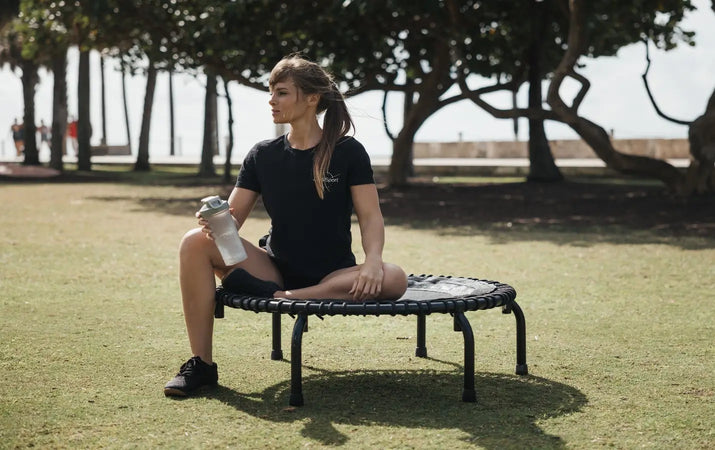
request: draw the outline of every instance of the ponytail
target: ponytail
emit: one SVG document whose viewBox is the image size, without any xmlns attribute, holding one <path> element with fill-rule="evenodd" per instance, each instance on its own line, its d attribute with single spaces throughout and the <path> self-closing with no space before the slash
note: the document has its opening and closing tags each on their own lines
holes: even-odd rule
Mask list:
<svg viewBox="0 0 715 450">
<path fill-rule="evenodd" d="M 335 147 L 339 139 L 345 136 L 354 126 L 348 110 L 345 104 L 344 98 L 334 82 L 330 82 L 330 91 L 321 95 L 318 107 L 318 113 L 325 111 L 322 138 L 318 145 L 314 155 L 313 166 L 313 176 L 316 189 L 318 196 L 323 200 L 326 187 L 324 181 Z"/>
</svg>

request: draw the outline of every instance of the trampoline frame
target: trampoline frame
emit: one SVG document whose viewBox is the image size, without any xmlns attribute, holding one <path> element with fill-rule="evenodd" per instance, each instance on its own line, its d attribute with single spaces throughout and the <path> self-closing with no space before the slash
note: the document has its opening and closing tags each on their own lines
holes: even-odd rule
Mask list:
<svg viewBox="0 0 715 450">
<path fill-rule="evenodd" d="M 302 337 L 308 326 L 308 315 L 314 315 L 318 317 L 340 315 L 346 316 L 417 315 L 417 343 L 415 353 L 417 357 L 427 357 L 426 336 L 426 316 L 435 313 L 449 314 L 453 316 L 453 331 L 462 332 L 464 341 L 464 384 L 461 399 L 466 402 L 476 402 L 474 382 L 474 338 L 471 326 L 465 315 L 466 311 L 486 310 L 501 306 L 504 314 L 513 314 L 516 320 L 516 375 L 528 375 L 528 369 L 526 361 L 526 331 L 524 314 L 515 300 L 516 292 L 511 286 L 499 282 L 466 278 L 469 280 L 488 283 L 496 286 L 493 291 L 480 295 L 469 295 L 431 300 L 410 300 L 410 289 L 399 301 L 379 301 L 351 302 L 343 300 L 295 300 L 264 298 L 230 292 L 219 286 L 216 291 L 216 303 L 214 317 L 224 318 L 224 306 L 260 313 L 265 312 L 272 314 L 272 343 L 271 360 L 283 360 L 283 353 L 281 342 L 281 315 L 287 314 L 295 318 L 291 342 L 291 387 L 289 405 L 294 406 L 302 406 L 304 402 L 302 390 Z M 411 276 L 410 280 L 423 279 L 427 275 Z M 453 281 L 452 277 L 444 277 Z"/>
</svg>

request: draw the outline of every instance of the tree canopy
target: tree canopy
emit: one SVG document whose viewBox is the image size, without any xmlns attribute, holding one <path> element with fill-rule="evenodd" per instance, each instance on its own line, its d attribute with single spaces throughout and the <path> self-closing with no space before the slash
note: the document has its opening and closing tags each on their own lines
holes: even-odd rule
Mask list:
<svg viewBox="0 0 715 450">
<path fill-rule="evenodd" d="M 91 2 L 59 2 L 52 0 L 21 0 L 6 2 L 0 10 L 0 20 L 20 10 L 13 29 L 22 39 L 22 56 L 43 64 L 71 44 L 120 57 L 135 70 L 162 69 L 207 72 L 265 91 L 267 75 L 276 61 L 287 54 L 299 52 L 331 68 L 340 80 L 342 88 L 349 96 L 370 90 L 400 93 L 405 114 L 399 132 L 393 134 L 388 123 L 385 128 L 394 143 L 390 182 L 403 183 L 409 172 L 410 151 L 415 134 L 429 116 L 448 104 L 468 98 L 495 116 L 504 118 L 525 117 L 557 120 L 573 126 L 574 121 L 557 107 L 497 109 L 482 99 L 483 94 L 500 90 L 515 91 L 527 78 L 534 50 L 535 27 L 540 27 L 539 63 L 541 76 L 552 79 L 564 70 L 585 87 L 566 109 L 575 112 L 587 91 L 588 81 L 577 73 L 585 58 L 615 55 L 621 47 L 645 40 L 666 51 L 682 43 L 693 45 L 693 33 L 679 27 L 685 13 L 694 9 L 691 0 L 639 0 L 628 2 L 605 0 L 578 2 L 571 0 L 502 0 L 497 2 L 478 0 L 442 0 L 427 2 L 408 0 L 387 0 L 380 2 L 365 0 L 312 0 L 298 3 L 278 0 L 99 0 Z M 492 85 L 475 88 L 470 80 L 475 74 L 492 80 Z M 447 94 L 456 83 L 462 88 L 458 94 Z M 572 63 L 567 70 L 563 68 L 564 57 Z M 533 15 L 537 4 L 543 14 Z M 573 36 L 578 26 L 578 40 Z"/>
</svg>

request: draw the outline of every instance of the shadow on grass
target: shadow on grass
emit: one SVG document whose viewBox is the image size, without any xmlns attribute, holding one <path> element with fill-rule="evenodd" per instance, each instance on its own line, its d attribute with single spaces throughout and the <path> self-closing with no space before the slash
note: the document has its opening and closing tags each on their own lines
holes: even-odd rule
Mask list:
<svg viewBox="0 0 715 450">
<path fill-rule="evenodd" d="M 686 249 L 715 248 L 715 195 L 706 195 L 683 198 L 672 195 L 659 185 L 585 181 L 556 183 L 442 184 L 436 183 L 417 183 L 407 187 L 393 188 L 380 187 L 381 208 L 387 224 L 413 229 L 434 231 L 446 236 L 472 235 L 487 235 L 495 244 L 522 241 L 549 241 L 566 245 L 589 246 L 597 243 L 632 244 L 657 244 L 676 245 Z M 177 215 L 192 215 L 199 207 L 199 198 L 174 197 L 92 197 L 101 201 L 135 201 L 139 211 L 160 211 Z M 206 192 L 228 197 L 232 189 L 230 185 L 206 185 Z M 253 213 L 267 217 L 260 201 Z"/>
<path fill-rule="evenodd" d="M 148 212 L 160 212 L 167 214 L 185 217 L 193 217 L 196 212 L 200 209 L 201 205 L 200 198 L 193 197 L 143 197 L 139 198 L 130 196 L 92 196 L 87 199 L 92 200 L 108 202 L 132 202 L 136 203 L 135 211 Z M 269 218 L 259 199 L 256 206 L 252 212 L 252 217 L 265 218 Z M 214 190 L 207 190 L 206 195 L 220 195 L 223 199 L 227 199 L 232 189 L 226 188 L 221 188 Z"/>
<path fill-rule="evenodd" d="M 649 184 L 624 184 L 588 180 L 557 183 L 456 184 L 452 185 L 426 183 L 398 188 L 385 188 L 380 191 L 381 208 L 387 223 L 408 228 L 434 230 L 445 235 L 489 235 L 497 243 L 503 242 L 545 240 L 566 244 L 587 246 L 597 242 L 622 243 L 656 243 L 673 244 L 688 248 L 715 247 L 715 195 L 701 195 L 684 198 L 673 195 L 661 186 Z M 689 237 L 698 238 L 696 242 L 681 240 Z"/>
<path fill-rule="evenodd" d="M 223 165 L 215 165 L 216 174 L 212 176 L 208 175 L 198 176 L 198 166 L 184 165 L 153 165 L 151 171 L 135 171 L 132 164 L 123 165 L 113 164 L 109 165 L 99 164 L 93 164 L 91 171 L 81 171 L 76 169 L 76 165 L 70 164 L 65 164 L 64 171 L 58 175 L 44 176 L 29 175 L 8 176 L 0 175 L 0 181 L 16 184 L 49 183 L 57 184 L 64 183 L 116 183 L 132 185 L 173 186 L 180 187 L 220 185 L 231 187 L 235 181 L 238 171 L 237 166 L 233 166 L 230 182 L 226 183 L 223 178 Z"/>
<path fill-rule="evenodd" d="M 458 429 L 465 433 L 464 441 L 488 448 L 561 448 L 566 445 L 560 437 L 547 434 L 537 425 L 537 421 L 578 412 L 587 402 L 585 395 L 573 387 L 539 377 L 498 374 L 481 372 L 476 374 L 477 403 L 465 403 L 460 400 L 463 377 L 458 371 L 448 372 L 429 370 L 410 371 L 404 370 L 370 371 L 324 372 L 303 377 L 303 389 L 306 405 L 298 408 L 286 407 L 278 411 L 277 406 L 288 404 L 290 382 L 286 381 L 270 387 L 263 392 L 243 394 L 222 386 L 206 394 L 206 397 L 218 400 L 252 416 L 275 422 L 304 421 L 303 435 L 324 445 L 336 446 L 350 443 L 350 435 L 338 429 L 336 425 L 379 426 L 442 430 Z"/>
<path fill-rule="evenodd" d="M 629 223 L 630 219 L 612 220 L 592 214 L 588 217 L 571 217 L 566 215 L 559 218 L 545 210 L 543 214 L 551 214 L 551 219 L 543 220 L 533 214 L 530 219 L 518 218 L 516 210 L 511 216 L 495 216 L 493 211 L 490 218 L 485 215 L 475 219 L 455 218 L 448 215 L 433 217 L 426 213 L 403 214 L 383 207 L 386 225 L 429 231 L 445 236 L 488 236 L 493 245 L 524 241 L 548 241 L 563 245 L 588 247 L 600 243 L 623 244 L 655 244 L 674 245 L 691 250 L 715 247 L 715 219 L 700 219 L 689 222 L 676 217 L 667 223 L 655 221 L 640 225 Z M 193 197 L 143 197 L 121 196 L 92 196 L 90 200 L 110 202 L 132 202 L 136 204 L 135 211 L 146 212 L 150 211 L 191 218 L 200 206 L 200 199 Z M 266 219 L 268 216 L 260 199 L 252 212 L 252 217 Z M 216 191 L 207 191 L 207 195 L 215 193 L 226 199 L 230 193 L 230 188 Z"/>
</svg>

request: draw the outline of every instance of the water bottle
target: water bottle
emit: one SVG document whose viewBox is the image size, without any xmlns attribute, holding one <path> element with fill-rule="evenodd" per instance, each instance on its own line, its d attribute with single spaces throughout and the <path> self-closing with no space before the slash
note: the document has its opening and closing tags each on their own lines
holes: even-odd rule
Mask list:
<svg viewBox="0 0 715 450">
<path fill-rule="evenodd" d="M 211 228 L 214 241 L 223 259 L 225 265 L 230 266 L 238 263 L 246 259 L 247 255 L 241 241 L 234 220 L 229 211 L 229 207 L 228 202 L 224 201 L 218 196 L 209 196 L 201 200 L 203 205 L 199 211 L 202 217 L 208 221 Z"/>
</svg>

